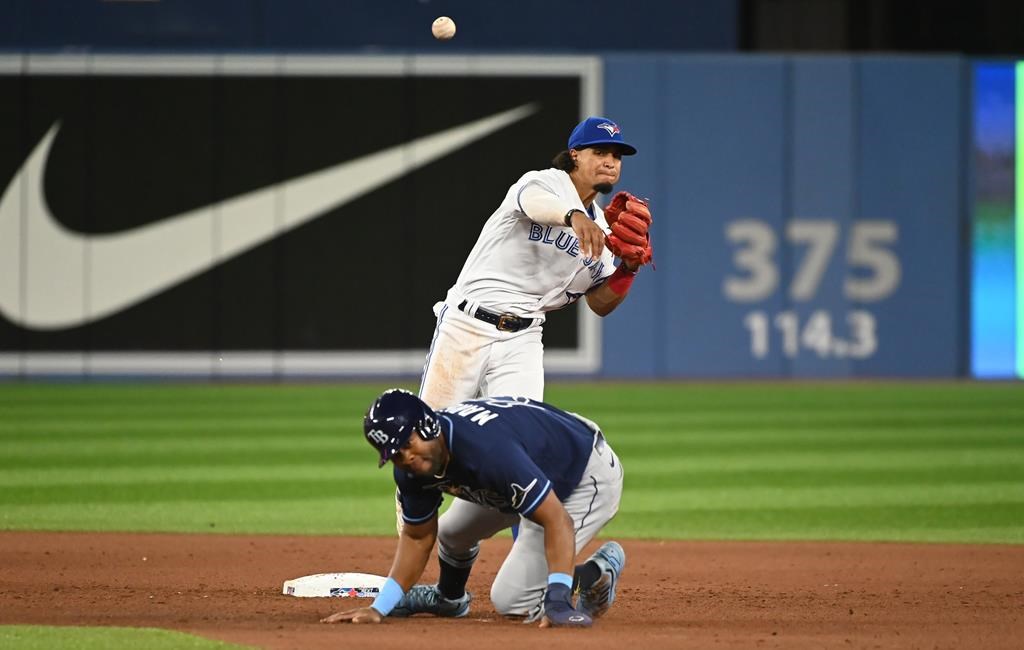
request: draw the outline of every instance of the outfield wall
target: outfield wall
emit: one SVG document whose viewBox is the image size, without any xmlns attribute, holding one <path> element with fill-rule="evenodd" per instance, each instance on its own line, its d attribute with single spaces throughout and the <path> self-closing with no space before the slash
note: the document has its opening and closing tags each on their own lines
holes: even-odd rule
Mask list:
<svg viewBox="0 0 1024 650">
<path fill-rule="evenodd" d="M 644 272 L 630 298 L 629 315 L 608 318 L 604 334 L 604 372 L 637 377 L 918 376 L 945 377 L 963 374 L 966 312 L 965 287 L 967 68 L 958 57 L 609 57 L 605 67 L 605 109 L 623 123 L 644 154 L 628 164 L 624 184 L 654 199 L 656 272 Z"/>
<path fill-rule="evenodd" d="M 551 374 L 645 378 L 693 377 L 956 376 L 964 373 L 968 74 L 964 60 L 957 58 L 620 55 L 593 57 L 10 56 L 0 60 L 0 85 L 6 98 L 0 130 L 0 374 L 7 376 L 69 375 L 304 376 L 418 375 L 432 329 L 431 307 L 453 280 L 481 225 L 519 173 L 546 165 L 580 115 L 603 113 L 615 118 L 641 154 L 626 160 L 621 186 L 652 199 L 656 270 L 645 269 L 624 306 L 605 320 L 571 308 L 550 318 L 545 336 Z"/>
</svg>

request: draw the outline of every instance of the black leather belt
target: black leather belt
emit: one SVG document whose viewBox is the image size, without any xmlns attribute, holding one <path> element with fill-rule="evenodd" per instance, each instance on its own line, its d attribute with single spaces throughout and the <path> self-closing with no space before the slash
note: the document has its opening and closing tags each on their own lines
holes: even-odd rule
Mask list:
<svg viewBox="0 0 1024 650">
<path fill-rule="evenodd" d="M 488 311 L 482 308 L 478 308 L 473 316 L 478 319 L 493 325 L 500 331 L 515 332 L 525 329 L 533 324 L 534 319 L 520 317 L 510 313 L 505 313 L 499 314 Z M 468 302 L 467 300 L 463 300 L 458 306 L 458 310 L 465 312 L 465 308 Z"/>
</svg>

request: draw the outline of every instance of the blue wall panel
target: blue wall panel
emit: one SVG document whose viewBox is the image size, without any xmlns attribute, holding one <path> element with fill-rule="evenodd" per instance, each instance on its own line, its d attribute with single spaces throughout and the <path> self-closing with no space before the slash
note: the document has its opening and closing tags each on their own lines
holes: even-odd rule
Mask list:
<svg viewBox="0 0 1024 650">
<path fill-rule="evenodd" d="M 860 132 L 858 174 L 860 178 L 859 206 L 862 219 L 894 219 L 899 225 L 898 250 L 902 272 L 899 287 L 891 296 L 870 306 L 878 313 L 879 354 L 858 364 L 856 375 L 897 375 L 952 376 L 959 370 L 959 347 L 965 344 L 961 329 L 963 305 L 961 286 L 965 280 L 961 234 L 964 227 L 963 179 L 964 75 L 960 59 L 950 58 L 871 58 L 860 61 L 861 83 Z"/>
<path fill-rule="evenodd" d="M 652 233 L 658 270 L 644 268 L 635 280 L 627 301 L 629 308 L 618 310 L 604 319 L 602 352 L 603 366 L 616 377 L 649 377 L 663 374 L 666 330 L 664 296 L 667 283 L 666 274 L 662 269 L 662 241 L 666 241 L 672 225 L 672 216 L 666 203 L 670 194 L 666 181 L 664 157 L 667 153 L 662 135 L 665 121 L 664 94 L 665 67 L 658 55 L 622 55 L 606 58 L 604 69 L 605 88 L 613 90 L 606 95 L 604 114 L 619 123 L 626 140 L 638 148 L 638 155 L 624 158 L 622 177 L 618 189 L 625 189 L 639 196 L 649 198 L 654 219 Z M 623 346 L 624 341 L 636 342 Z"/>
<path fill-rule="evenodd" d="M 791 203 L 787 232 L 779 234 L 792 246 L 781 248 L 786 257 L 781 263 L 786 270 L 788 311 L 796 317 L 795 321 L 801 334 L 806 328 L 829 324 L 832 335 L 812 346 L 798 345 L 795 355 L 790 358 L 791 373 L 796 376 L 846 376 L 850 371 L 846 326 L 848 311 L 843 289 L 845 273 L 845 247 L 855 214 L 854 187 L 856 92 L 853 63 L 848 57 L 794 59 L 791 65 L 792 99 L 790 119 L 791 149 L 789 188 Z"/>
<path fill-rule="evenodd" d="M 962 189 L 964 182 L 961 62 L 953 57 L 913 58 L 679 56 L 609 58 L 606 68 L 606 111 L 622 122 L 630 138 L 644 143 L 641 154 L 627 163 L 622 187 L 650 189 L 655 208 L 655 273 L 645 270 L 626 304 L 605 321 L 604 376 L 719 377 L 954 376 L 958 371 L 963 339 L 963 261 L 960 238 L 964 215 Z M 634 341 L 631 354 L 619 347 L 622 340 Z"/>
<path fill-rule="evenodd" d="M 781 356 L 771 355 L 757 366 L 752 365 L 743 320 L 749 308 L 745 303 L 728 302 L 723 295 L 726 277 L 747 275 L 732 270 L 733 251 L 726 238 L 726 228 L 740 220 L 755 219 L 778 228 L 787 213 L 784 164 L 787 143 L 785 64 L 781 58 L 707 58 L 675 59 L 669 66 L 667 107 L 668 113 L 664 136 L 669 174 L 667 204 L 672 224 L 658 273 L 665 273 L 668 334 L 665 350 L 667 375 L 736 376 L 763 376 L 779 374 L 783 369 Z M 768 303 L 777 306 L 780 299 L 769 296 Z"/>
</svg>

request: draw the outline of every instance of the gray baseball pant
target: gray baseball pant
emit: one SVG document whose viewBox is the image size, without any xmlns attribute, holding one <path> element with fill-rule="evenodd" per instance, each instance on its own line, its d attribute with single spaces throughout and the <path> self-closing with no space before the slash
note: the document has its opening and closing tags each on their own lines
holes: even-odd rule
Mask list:
<svg viewBox="0 0 1024 650">
<path fill-rule="evenodd" d="M 506 513 L 457 498 L 439 520 L 438 547 L 439 557 L 457 567 L 469 567 L 476 558 L 480 541 L 486 539 L 518 522 L 521 531 L 493 582 L 490 597 L 498 613 L 536 618 L 541 610 L 549 573 L 546 560 L 543 527 L 514 513 Z M 580 483 L 563 504 L 574 524 L 577 555 L 617 513 L 621 499 L 624 473 L 618 457 L 600 434 L 595 435 L 595 444 Z"/>
</svg>

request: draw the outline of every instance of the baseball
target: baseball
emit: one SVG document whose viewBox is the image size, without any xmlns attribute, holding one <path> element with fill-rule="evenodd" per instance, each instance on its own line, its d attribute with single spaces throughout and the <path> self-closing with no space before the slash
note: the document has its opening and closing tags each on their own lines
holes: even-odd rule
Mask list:
<svg viewBox="0 0 1024 650">
<path fill-rule="evenodd" d="M 439 40 L 448 40 L 454 37 L 456 30 L 456 26 L 453 20 L 446 16 L 440 16 L 433 21 L 431 29 L 433 36 Z"/>
</svg>

